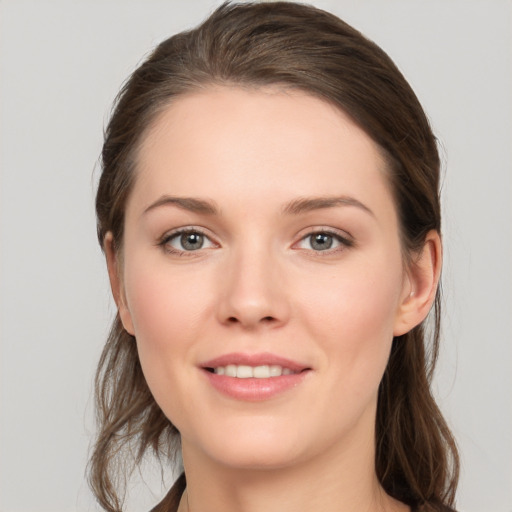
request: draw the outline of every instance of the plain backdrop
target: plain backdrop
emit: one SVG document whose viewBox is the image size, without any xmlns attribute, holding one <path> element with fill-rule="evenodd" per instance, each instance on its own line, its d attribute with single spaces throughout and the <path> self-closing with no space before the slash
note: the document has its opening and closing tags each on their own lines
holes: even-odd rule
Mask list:
<svg viewBox="0 0 512 512">
<path fill-rule="evenodd" d="M 97 510 L 84 479 L 87 452 L 94 426 L 91 403 L 92 376 L 113 312 L 102 256 L 95 240 L 93 200 L 103 130 L 112 100 L 124 79 L 157 42 L 202 20 L 219 2 L 212 0 L 183 1 L 173 0 L 0 0 L 0 337 L 0 512 L 61 512 Z M 444 282 L 445 317 L 442 354 L 435 383 L 436 394 L 459 442 L 462 458 L 462 475 L 458 503 L 461 512 L 512 512 L 512 152 L 512 1 L 431 0 L 321 1 L 315 4 L 334 12 L 381 45 L 394 59 L 419 95 L 440 140 L 445 170 L 443 184 L 445 253 Z M 158 478 L 149 478 L 149 488 L 137 482 L 129 510 L 148 510 L 161 493 Z"/>
</svg>

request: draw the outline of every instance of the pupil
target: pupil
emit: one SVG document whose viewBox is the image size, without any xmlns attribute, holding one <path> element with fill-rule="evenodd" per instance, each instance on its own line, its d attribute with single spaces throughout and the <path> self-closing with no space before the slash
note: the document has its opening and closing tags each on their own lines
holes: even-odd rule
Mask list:
<svg viewBox="0 0 512 512">
<path fill-rule="evenodd" d="M 202 248 L 204 238 L 203 235 L 196 233 L 186 233 L 181 236 L 181 243 L 183 248 L 187 250 L 194 250 Z"/>
<path fill-rule="evenodd" d="M 332 236 L 324 233 L 320 233 L 313 236 L 312 244 L 312 248 L 318 250 L 326 250 L 332 247 L 333 240 Z"/>
</svg>

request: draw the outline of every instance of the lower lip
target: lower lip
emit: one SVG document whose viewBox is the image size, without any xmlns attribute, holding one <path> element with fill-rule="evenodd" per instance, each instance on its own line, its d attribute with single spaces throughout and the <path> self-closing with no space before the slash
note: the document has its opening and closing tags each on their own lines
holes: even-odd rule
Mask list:
<svg viewBox="0 0 512 512">
<path fill-rule="evenodd" d="M 305 379 L 306 375 L 309 371 L 303 371 L 299 373 L 277 377 L 265 378 L 248 378 L 244 379 L 215 374 L 206 370 L 203 370 L 211 385 L 219 392 L 231 398 L 246 401 L 261 401 L 268 400 L 298 386 Z"/>
</svg>

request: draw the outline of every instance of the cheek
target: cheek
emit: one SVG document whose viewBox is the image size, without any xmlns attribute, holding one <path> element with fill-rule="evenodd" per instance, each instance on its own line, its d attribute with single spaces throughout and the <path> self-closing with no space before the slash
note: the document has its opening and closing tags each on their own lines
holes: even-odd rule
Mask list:
<svg viewBox="0 0 512 512">
<path fill-rule="evenodd" d="M 305 312 L 309 311 L 314 312 L 313 318 L 323 318 L 317 325 L 332 329 L 333 335 L 337 332 L 350 332 L 354 334 L 373 331 L 392 334 L 394 321 L 400 300 L 402 285 L 402 272 L 400 263 L 385 264 L 385 261 L 375 263 L 348 265 L 344 268 L 322 276 L 315 274 L 309 282 L 304 282 L 304 290 L 298 295 L 304 298 Z"/>
<path fill-rule="evenodd" d="M 190 399 L 190 383 L 194 381 L 194 373 L 197 349 L 197 339 L 203 338 L 208 327 L 205 323 L 206 300 L 207 294 L 201 284 L 199 275 L 180 272 L 170 272 L 166 265 L 138 265 L 134 259 L 132 268 L 127 266 L 126 294 L 135 332 L 138 353 L 144 376 L 154 398 L 164 413 L 178 430 L 185 428 L 190 418 L 194 418 L 197 413 L 196 402 Z"/>
<path fill-rule="evenodd" d="M 321 279 L 317 275 L 313 283 L 305 283 L 308 289 L 315 291 L 307 293 L 298 291 L 295 295 L 304 297 L 300 314 L 310 334 L 324 346 L 328 359 L 325 364 L 336 370 L 336 375 L 354 389 L 359 389 L 358 385 L 365 386 L 368 379 L 372 380 L 374 386 L 378 384 L 386 366 L 393 337 L 393 330 L 402 288 L 402 268 L 400 259 L 380 258 L 366 264 L 349 265 Z"/>
<path fill-rule="evenodd" d="M 199 278 L 197 274 L 170 271 L 166 265 L 150 264 L 146 261 L 139 264 L 137 258 L 133 257 L 125 266 L 126 295 L 127 302 L 135 332 L 140 361 L 149 386 L 157 401 L 166 410 L 164 403 L 176 395 L 168 392 L 170 386 L 174 388 L 187 380 L 186 372 L 194 366 L 185 363 L 194 361 L 195 341 L 207 327 L 204 322 L 205 312 L 208 307 L 205 288 L 200 286 Z"/>
<path fill-rule="evenodd" d="M 127 301 L 136 335 L 145 343 L 157 346 L 161 349 L 168 346 L 171 341 L 175 341 L 178 334 L 182 336 L 188 332 L 193 333 L 201 324 L 200 319 L 205 308 L 206 292 L 200 282 L 200 276 L 195 273 L 173 272 L 165 265 L 152 264 L 151 260 L 138 262 L 138 258 L 134 257 L 125 267 L 125 276 Z"/>
</svg>

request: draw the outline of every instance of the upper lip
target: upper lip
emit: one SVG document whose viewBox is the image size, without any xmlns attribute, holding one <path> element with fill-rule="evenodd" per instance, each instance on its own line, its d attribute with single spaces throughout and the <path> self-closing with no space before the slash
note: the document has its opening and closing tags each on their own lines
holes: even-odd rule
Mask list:
<svg viewBox="0 0 512 512">
<path fill-rule="evenodd" d="M 213 368 L 224 367 L 228 365 L 245 365 L 254 367 L 268 365 L 268 366 L 275 365 L 290 369 L 295 372 L 300 372 L 311 368 L 309 366 L 293 360 L 273 354 L 269 353 L 248 354 L 244 353 L 232 353 L 228 354 L 225 354 L 200 364 L 201 368 Z"/>
</svg>

